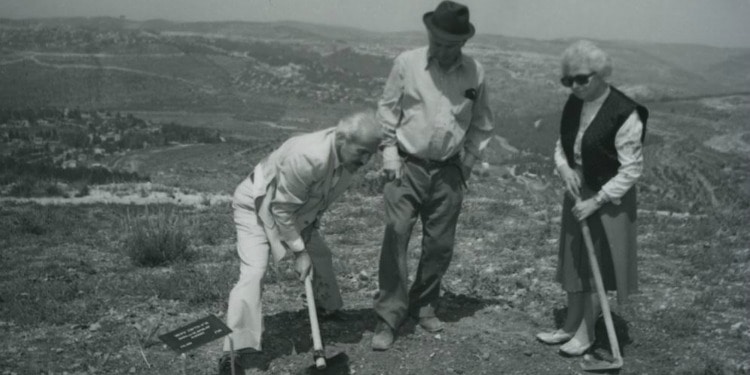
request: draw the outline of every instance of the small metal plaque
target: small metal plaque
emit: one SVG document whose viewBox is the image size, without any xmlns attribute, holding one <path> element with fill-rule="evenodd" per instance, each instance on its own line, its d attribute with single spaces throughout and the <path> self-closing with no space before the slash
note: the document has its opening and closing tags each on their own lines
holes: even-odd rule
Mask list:
<svg viewBox="0 0 750 375">
<path fill-rule="evenodd" d="M 220 319 L 213 315 L 208 316 L 160 336 L 158 338 L 172 349 L 180 353 L 183 353 L 217 339 L 223 337 L 232 332 Z"/>
</svg>

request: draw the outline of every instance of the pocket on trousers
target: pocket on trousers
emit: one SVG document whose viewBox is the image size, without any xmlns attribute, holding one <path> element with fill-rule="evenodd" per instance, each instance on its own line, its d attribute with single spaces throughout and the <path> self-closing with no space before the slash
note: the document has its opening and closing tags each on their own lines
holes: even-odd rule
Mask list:
<svg viewBox="0 0 750 375">
<path fill-rule="evenodd" d="M 248 179 L 244 179 L 237 187 L 234 192 L 233 197 L 233 203 L 245 205 L 254 205 L 254 194 L 252 182 Z"/>
</svg>

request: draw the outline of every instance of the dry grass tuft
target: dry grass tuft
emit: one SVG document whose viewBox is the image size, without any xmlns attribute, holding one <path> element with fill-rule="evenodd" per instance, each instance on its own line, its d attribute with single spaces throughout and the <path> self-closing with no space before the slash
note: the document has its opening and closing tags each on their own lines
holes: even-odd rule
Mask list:
<svg viewBox="0 0 750 375">
<path fill-rule="evenodd" d="M 182 260 L 190 260 L 193 255 L 190 251 L 190 238 L 187 230 L 188 226 L 187 220 L 176 214 L 173 209 L 158 209 L 151 214 L 147 208 L 141 217 L 135 217 L 128 212 L 123 221 L 123 226 L 126 232 L 126 236 L 123 242 L 123 247 L 126 253 L 136 265 L 150 267 L 164 266 Z"/>
</svg>

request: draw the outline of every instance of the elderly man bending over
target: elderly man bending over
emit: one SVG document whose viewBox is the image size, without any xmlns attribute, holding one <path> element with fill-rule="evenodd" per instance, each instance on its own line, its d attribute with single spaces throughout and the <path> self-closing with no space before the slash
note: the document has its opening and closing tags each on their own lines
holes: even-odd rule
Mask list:
<svg viewBox="0 0 750 375">
<path fill-rule="evenodd" d="M 224 344 L 224 354 L 219 362 L 219 374 L 230 374 L 233 365 L 237 374 L 242 374 L 245 368 L 265 365 L 261 350 L 262 323 L 261 284 L 271 252 L 276 261 L 282 260 L 289 249 L 294 255 L 296 271 L 302 281 L 313 268 L 317 306 L 328 311 L 339 310 L 343 304 L 332 266 L 331 252 L 316 228 L 321 215 L 350 185 L 353 173 L 368 162 L 382 140 L 382 129 L 370 112 L 361 112 L 344 119 L 335 127 L 293 137 L 261 161 L 250 175 L 236 189 L 233 200 L 234 218 L 237 230 L 237 249 L 240 260 L 240 277 L 229 296 L 227 324 L 234 332 L 230 335 L 239 356 L 233 364 L 229 356 L 230 344 L 228 337 Z"/>
</svg>

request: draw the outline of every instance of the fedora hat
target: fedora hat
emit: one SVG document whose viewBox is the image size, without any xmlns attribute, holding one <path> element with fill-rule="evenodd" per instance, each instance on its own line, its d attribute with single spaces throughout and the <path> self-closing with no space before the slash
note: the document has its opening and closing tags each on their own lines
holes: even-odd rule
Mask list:
<svg viewBox="0 0 750 375">
<path fill-rule="evenodd" d="M 441 39 L 449 41 L 465 41 L 472 37 L 475 33 L 475 29 L 469 20 L 469 9 L 465 5 L 447 0 L 438 4 L 435 11 L 425 13 L 423 17 L 423 21 L 429 32 Z"/>
</svg>

